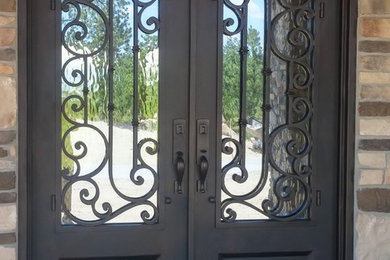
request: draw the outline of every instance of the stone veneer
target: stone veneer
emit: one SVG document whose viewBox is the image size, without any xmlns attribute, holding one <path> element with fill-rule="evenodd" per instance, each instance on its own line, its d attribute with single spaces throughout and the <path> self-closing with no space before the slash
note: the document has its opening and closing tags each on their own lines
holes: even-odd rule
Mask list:
<svg viewBox="0 0 390 260">
<path fill-rule="evenodd" d="M 16 159 L 17 143 L 16 139 L 17 121 L 16 111 L 17 105 L 16 99 L 17 95 L 16 83 L 17 81 L 16 54 L 17 44 L 16 37 L 17 33 L 16 26 L 17 21 L 16 16 L 16 4 L 15 0 L 0 0 L 0 260 L 16 260 L 17 237 L 16 235 L 17 227 L 17 192 Z"/>
<path fill-rule="evenodd" d="M 390 259 L 390 0 L 360 0 L 359 5 L 358 82 L 357 115 L 356 194 L 356 241 L 355 259 L 364 260 Z M 16 114 L 17 98 L 16 84 L 17 80 L 16 53 L 16 0 L 0 0 L 0 260 L 15 260 L 17 244 L 17 215 L 16 211 L 17 191 L 16 159 L 17 143 L 17 118 Z"/>
<path fill-rule="evenodd" d="M 361 260 L 390 259 L 390 0 L 360 0 L 359 4 L 358 43 L 358 61 L 357 116 L 357 135 L 356 186 L 356 216 L 355 259 Z"/>
</svg>

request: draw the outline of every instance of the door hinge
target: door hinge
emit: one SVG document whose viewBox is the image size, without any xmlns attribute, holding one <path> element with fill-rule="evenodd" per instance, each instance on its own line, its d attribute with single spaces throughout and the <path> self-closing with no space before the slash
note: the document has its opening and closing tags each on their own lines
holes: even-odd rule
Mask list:
<svg viewBox="0 0 390 260">
<path fill-rule="evenodd" d="M 318 190 L 316 192 L 316 206 L 321 206 L 321 192 L 322 191 Z"/>
<path fill-rule="evenodd" d="M 320 4 L 319 16 L 320 18 L 324 18 L 325 16 L 325 4 L 326 3 L 322 2 Z"/>
<path fill-rule="evenodd" d="M 50 9 L 52 10 L 56 10 L 56 0 L 50 0 Z"/>
<path fill-rule="evenodd" d="M 56 196 L 57 195 L 53 194 L 51 196 L 51 211 L 54 211 L 52 212 L 56 211 Z"/>
</svg>

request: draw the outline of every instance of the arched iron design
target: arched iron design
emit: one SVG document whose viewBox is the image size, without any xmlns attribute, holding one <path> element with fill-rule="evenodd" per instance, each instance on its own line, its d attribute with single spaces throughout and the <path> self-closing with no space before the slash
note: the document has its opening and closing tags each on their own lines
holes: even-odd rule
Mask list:
<svg viewBox="0 0 390 260">
<path fill-rule="evenodd" d="M 272 220 L 281 221 L 290 221 L 309 217 L 308 210 L 311 203 L 312 195 L 310 180 L 312 173 L 310 154 L 312 150 L 311 119 L 313 115 L 312 94 L 314 75 L 313 63 L 314 51 L 314 39 L 313 30 L 315 13 L 312 0 L 266 0 L 266 31 L 264 75 L 264 83 L 263 154 L 262 171 L 258 182 L 255 187 L 239 195 L 234 194 L 226 184 L 227 178 L 232 178 L 233 182 L 237 184 L 245 183 L 248 179 L 248 172 L 245 166 L 246 117 L 245 80 L 245 71 L 241 68 L 247 64 L 245 55 L 246 45 L 248 1 L 243 0 L 241 5 L 235 5 L 229 0 L 223 0 L 225 8 L 229 8 L 236 15 L 235 19 L 227 18 L 223 21 L 223 35 L 231 36 L 240 33 L 241 40 L 240 85 L 240 131 L 239 140 L 230 137 L 222 139 L 221 153 L 232 155 L 232 160 L 224 165 L 221 170 L 221 191 L 228 196 L 221 201 L 221 222 L 236 222 L 239 217 L 240 212 L 234 209 L 234 205 L 242 205 L 249 208 Z M 285 102 L 286 110 L 285 122 L 274 127 L 270 127 L 270 114 L 273 109 L 270 100 L 271 79 L 275 69 L 270 62 L 270 55 L 286 65 Z M 265 190 L 266 183 L 271 174 L 272 180 L 268 198 L 256 204 L 251 200 Z M 282 165 L 278 153 L 280 148 L 287 157 Z M 233 169 L 237 172 L 230 177 L 227 173 Z M 282 35 L 284 39 L 283 43 L 279 43 Z M 275 145 L 282 141 L 283 145 Z M 236 20 L 236 26 L 231 29 Z"/>
<path fill-rule="evenodd" d="M 114 180 L 114 174 L 112 165 L 113 155 L 113 112 L 115 108 L 113 102 L 113 90 L 114 86 L 113 77 L 114 70 L 113 63 L 114 54 L 113 37 L 113 0 L 107 0 L 107 10 L 103 10 L 95 0 L 62 0 L 62 14 L 72 12 L 63 23 L 61 37 L 63 48 L 68 52 L 70 57 L 62 61 L 61 77 L 66 86 L 75 89 L 74 93 L 81 93 L 63 97 L 61 108 L 62 118 L 69 126 L 61 136 L 61 146 L 63 154 L 73 162 L 75 167 L 73 171 L 68 168 L 61 169 L 61 176 L 63 183 L 61 201 L 63 214 L 77 225 L 88 226 L 96 226 L 104 224 L 125 212 L 139 206 L 147 206 L 145 210 L 141 211 L 140 216 L 144 224 L 156 224 L 159 220 L 159 209 L 150 199 L 158 191 L 158 175 L 155 169 L 148 165 L 142 156 L 141 150 L 156 157 L 160 146 L 157 141 L 151 138 L 146 138 L 139 141 L 137 133 L 138 129 L 138 109 L 133 110 L 133 168 L 129 174 L 129 180 L 133 185 L 141 186 L 145 184 L 143 176 L 147 171 L 153 178 L 153 184 L 142 196 L 129 196 L 123 193 L 117 186 Z M 108 62 L 107 71 L 105 72 L 108 91 L 108 136 L 101 130 L 89 122 L 88 111 L 88 100 L 90 91 L 88 87 L 88 60 L 103 52 L 106 52 Z M 134 52 L 133 85 L 133 105 L 138 107 L 138 59 L 139 43 L 138 30 L 146 34 L 151 34 L 158 32 L 160 24 L 157 17 L 150 17 L 144 19 L 144 11 L 159 0 L 133 0 L 133 48 Z M 86 143 L 82 139 L 74 143 L 73 151 L 69 151 L 65 144 L 71 133 L 85 127 L 98 135 L 104 145 L 104 155 L 100 163 L 92 170 L 81 175 L 81 160 L 86 157 L 89 151 Z M 105 167 L 108 167 L 109 180 L 113 191 L 127 203 L 118 209 L 114 210 L 110 202 L 98 203 L 102 190 L 94 179 Z M 81 189 L 78 195 L 80 200 L 86 207 L 90 207 L 95 219 L 87 220 L 73 214 L 65 201 L 66 195 L 76 183 L 86 183 L 85 188 Z M 99 32 L 102 36 L 98 45 L 93 49 L 84 48 L 83 41 L 87 41 L 88 34 L 94 33 L 81 19 L 83 8 L 87 8 L 101 19 L 103 31 Z M 80 51 L 73 49 L 69 40 L 81 46 Z M 82 120 L 75 120 L 70 113 L 82 114 Z"/>
</svg>

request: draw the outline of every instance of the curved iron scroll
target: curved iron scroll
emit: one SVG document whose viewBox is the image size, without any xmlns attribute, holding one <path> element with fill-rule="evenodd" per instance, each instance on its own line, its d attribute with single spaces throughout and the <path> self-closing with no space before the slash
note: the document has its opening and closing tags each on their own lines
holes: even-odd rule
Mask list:
<svg viewBox="0 0 390 260">
<path fill-rule="evenodd" d="M 240 141 L 230 138 L 223 138 L 221 150 L 223 154 L 233 155 L 233 159 L 221 168 L 221 189 L 228 197 L 221 202 L 221 222 L 236 222 L 240 213 L 234 209 L 234 205 L 242 205 L 258 212 L 269 219 L 284 221 L 307 218 L 311 199 L 310 177 L 312 173 L 310 154 L 312 149 L 311 120 L 313 112 L 311 92 L 314 75 L 312 60 L 313 60 L 314 38 L 313 34 L 314 16 L 313 4 L 312 0 L 268 0 L 266 6 L 268 19 L 264 74 L 265 78 L 264 102 L 263 109 L 264 113 L 263 168 L 259 181 L 253 189 L 239 195 L 233 193 L 226 184 L 228 172 L 234 169 L 236 173 L 231 176 L 232 180 L 239 185 L 248 181 L 248 172 L 245 166 L 245 124 L 240 124 Z M 275 87 L 271 85 L 273 70 L 270 55 L 286 65 L 285 98 L 287 104 L 271 104 L 270 97 L 270 88 Z M 234 30 L 229 30 L 229 26 L 233 26 L 234 21 L 231 17 L 224 20 L 224 34 L 230 36 L 241 32 L 241 44 L 246 42 L 242 40 L 246 35 L 248 1 L 243 1 L 241 6 L 234 5 L 228 0 L 224 0 L 224 5 L 235 13 L 237 24 Z M 269 114 L 273 111 L 275 105 L 286 105 L 286 116 L 280 124 L 271 126 Z M 265 191 L 266 182 L 272 180 L 268 198 L 256 204 L 251 199 L 256 198 L 260 193 Z M 240 107 L 240 121 L 246 121 L 245 105 Z M 240 85 L 241 92 L 246 85 Z M 242 49 L 246 49 L 246 45 L 240 45 Z M 281 159 L 281 154 L 286 156 Z M 242 62 L 240 66 L 246 66 Z"/>
<path fill-rule="evenodd" d="M 63 186 L 62 191 L 62 212 L 75 224 L 87 226 L 95 226 L 103 224 L 113 219 L 123 213 L 139 206 L 148 207 L 139 214 L 144 224 L 153 224 L 158 222 L 159 216 L 158 208 L 150 199 L 158 189 L 158 173 L 145 162 L 141 152 L 144 151 L 150 155 L 157 156 L 158 149 L 158 143 L 155 139 L 147 138 L 139 141 L 136 133 L 138 129 L 138 117 L 137 108 L 133 112 L 133 168 L 129 174 L 129 179 L 134 185 L 141 186 L 145 184 L 143 176 L 147 171 L 153 178 L 153 185 L 141 196 L 129 196 L 123 193 L 116 185 L 112 166 L 113 153 L 113 90 L 114 86 L 113 79 L 113 51 L 113 0 L 108 0 L 106 5 L 103 9 L 97 0 L 62 0 L 62 14 L 68 13 L 62 25 L 62 47 L 70 54 L 67 60 L 62 61 L 62 79 L 68 89 L 74 90 L 69 96 L 63 97 L 61 109 L 62 113 L 62 118 L 68 126 L 61 137 L 61 145 L 63 154 L 74 163 L 74 169 L 62 168 L 61 173 Z M 88 100 L 90 92 L 88 82 L 89 74 L 89 59 L 103 53 L 107 57 L 108 65 L 104 74 L 108 90 L 108 105 L 109 131 L 107 136 L 100 129 L 89 122 L 88 107 Z M 96 133 L 104 144 L 104 156 L 101 161 L 93 170 L 81 175 L 81 161 L 88 153 L 87 144 L 82 140 L 78 140 L 71 149 L 64 144 L 70 138 L 70 134 L 82 128 L 86 128 Z M 143 19 L 144 11 L 158 0 L 141 1 L 137 0 L 132 0 L 134 8 L 133 35 L 135 52 L 139 51 L 138 42 L 138 29 L 147 35 L 159 31 L 159 21 L 157 17 L 150 17 L 145 20 Z M 108 167 L 109 182 L 117 195 L 127 203 L 118 209 L 114 210 L 110 202 L 98 203 L 102 190 L 94 179 L 105 167 Z M 79 193 L 79 199 L 86 207 L 90 207 L 95 219 L 91 220 L 74 215 L 70 209 L 65 199 L 76 183 L 86 184 Z M 82 12 L 86 9 L 94 14 L 100 21 L 99 33 L 92 31 L 82 19 Z M 133 104 L 138 105 L 138 61 L 136 56 L 134 64 Z M 93 33 L 98 33 L 99 43 L 93 48 L 87 48 L 88 43 L 88 36 Z M 81 115 L 78 119 L 74 119 L 74 114 Z M 79 48 L 74 48 L 75 44 Z"/>
</svg>

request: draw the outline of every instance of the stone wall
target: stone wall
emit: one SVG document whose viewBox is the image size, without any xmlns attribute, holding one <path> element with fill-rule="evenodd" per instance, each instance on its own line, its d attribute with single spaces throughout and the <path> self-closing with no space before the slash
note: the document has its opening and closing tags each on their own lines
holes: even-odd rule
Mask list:
<svg viewBox="0 0 390 260">
<path fill-rule="evenodd" d="M 16 187 L 17 180 L 15 172 L 16 170 L 16 117 L 16 80 L 16 33 L 16 4 L 15 0 L 1 0 L 0 3 L 0 255 L 1 260 L 12 260 L 16 259 L 16 237 L 17 225 L 16 202 L 17 198 Z"/>
<path fill-rule="evenodd" d="M 17 47 L 16 37 L 17 33 L 16 26 L 17 21 L 16 16 L 16 4 L 15 0 L 0 0 L 0 260 L 12 260 L 16 259 L 16 254 L 17 208 L 17 191 L 16 162 L 16 133 L 17 123 L 16 110 L 17 104 L 16 100 L 17 92 L 16 86 L 17 78 L 17 74 L 16 51 Z"/>
<path fill-rule="evenodd" d="M 355 253 L 356 259 L 390 259 L 390 0 L 360 0 L 359 5 L 358 42 L 358 64 L 357 133 L 356 196 L 356 249 Z"/>
<path fill-rule="evenodd" d="M 16 37 L 17 33 L 16 28 L 17 19 L 16 18 L 16 4 L 15 0 L 0 0 L 0 260 L 12 260 L 16 259 L 16 255 L 17 207 L 16 203 L 17 199 L 17 195 L 16 191 L 17 187 L 16 168 L 16 129 L 17 125 L 16 108 L 17 107 L 16 100 L 17 93 L 16 84 L 17 80 L 16 65 L 16 45 L 17 47 Z"/>
</svg>

